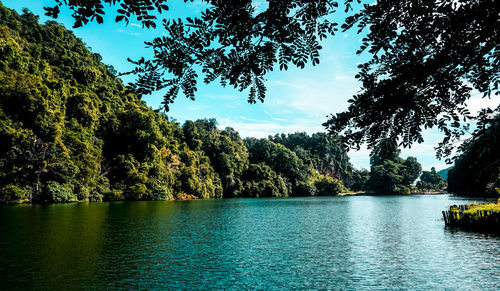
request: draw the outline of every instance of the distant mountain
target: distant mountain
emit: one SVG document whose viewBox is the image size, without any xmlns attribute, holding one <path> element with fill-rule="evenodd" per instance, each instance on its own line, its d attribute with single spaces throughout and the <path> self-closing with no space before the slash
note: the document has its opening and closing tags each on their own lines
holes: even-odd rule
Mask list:
<svg viewBox="0 0 500 291">
<path fill-rule="evenodd" d="M 449 167 L 445 169 L 438 171 L 437 174 L 441 176 L 444 181 L 446 181 L 448 177 L 448 173 L 449 171 L 452 167 L 453 166 Z"/>
</svg>

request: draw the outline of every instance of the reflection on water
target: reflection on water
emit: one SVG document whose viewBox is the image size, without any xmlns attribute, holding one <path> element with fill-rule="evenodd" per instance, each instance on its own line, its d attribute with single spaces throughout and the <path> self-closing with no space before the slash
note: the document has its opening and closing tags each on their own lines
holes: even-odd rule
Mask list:
<svg viewBox="0 0 500 291">
<path fill-rule="evenodd" d="M 464 202 L 458 197 L 443 196 L 396 196 L 316 197 L 285 199 L 244 199 L 164 202 L 127 202 L 33 206 L 0 206 L 0 275 L 0 288 L 89 289 L 117 288 L 134 289 L 210 288 L 249 289 L 311 288 L 316 289 L 371 289 L 375 288 L 418 289 L 445 289 L 449 288 L 500 289 L 500 237 L 476 233 L 445 229 L 440 213 L 449 205 Z"/>
</svg>

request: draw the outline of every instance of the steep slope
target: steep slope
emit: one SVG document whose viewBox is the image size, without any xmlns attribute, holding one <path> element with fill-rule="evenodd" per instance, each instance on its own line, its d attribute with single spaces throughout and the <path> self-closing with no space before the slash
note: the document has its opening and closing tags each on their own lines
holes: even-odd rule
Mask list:
<svg viewBox="0 0 500 291">
<path fill-rule="evenodd" d="M 488 120 L 488 123 L 483 126 L 481 130 L 475 133 L 472 137 L 465 145 L 462 154 L 455 160 L 454 165 L 448 172 L 448 191 L 457 195 L 476 196 L 489 196 L 496 197 L 500 196 L 500 115 L 497 115 Z"/>
<path fill-rule="evenodd" d="M 149 108 L 131 92 L 127 92 L 120 79 L 114 75 L 114 68 L 102 64 L 100 55 L 90 52 L 83 42 L 62 26 L 52 21 L 40 26 L 36 16 L 26 11 L 21 15 L 0 5 L 0 203 L 32 202 L 39 203 L 116 200 L 165 200 L 190 194 L 198 198 L 333 195 L 345 190 L 343 184 L 335 178 L 337 172 L 325 177 L 328 167 L 334 166 L 342 175 L 350 165 L 347 157 L 334 140 L 323 135 L 307 136 L 310 154 L 300 147 L 289 149 L 268 139 L 254 143 L 242 140 L 237 132 L 230 128 L 219 130 L 215 120 L 186 121 L 182 126 L 168 120 L 167 116 Z M 260 159 L 256 158 L 259 153 L 266 153 Z"/>
<path fill-rule="evenodd" d="M 186 192 L 203 198 L 222 197 L 222 186 L 207 157 L 201 152 L 192 151 L 182 140 L 183 136 L 180 128 L 146 106 L 134 95 L 127 92 L 119 79 L 102 63 L 99 55 L 90 52 L 79 38 L 54 21 L 40 26 L 36 16 L 26 11 L 22 16 L 0 5 L 0 198 L 3 202 L 29 200 L 42 202 L 94 201 L 124 199 L 169 199 L 178 193 Z"/>
</svg>

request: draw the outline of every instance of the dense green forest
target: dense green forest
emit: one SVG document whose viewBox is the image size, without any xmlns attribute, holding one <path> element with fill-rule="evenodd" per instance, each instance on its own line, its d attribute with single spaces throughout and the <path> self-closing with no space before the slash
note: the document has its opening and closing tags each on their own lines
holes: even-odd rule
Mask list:
<svg viewBox="0 0 500 291">
<path fill-rule="evenodd" d="M 355 186 L 356 171 L 350 163 L 345 151 L 336 138 L 323 134 L 304 134 L 278 135 L 269 139 L 242 139 L 236 131 L 230 128 L 219 130 L 215 120 L 188 121 L 181 125 L 169 121 L 167 116 L 149 108 L 132 93 L 127 92 L 121 81 L 113 73 L 113 68 L 102 64 L 100 55 L 88 51 L 83 42 L 62 26 L 50 21 L 43 25 L 38 25 L 38 18 L 27 11 L 21 15 L 0 5 L 0 201 L 5 202 L 55 202 L 121 200 L 156 200 L 171 199 L 185 193 L 201 198 L 264 196 L 332 195 L 347 190 L 344 185 Z"/>
<path fill-rule="evenodd" d="M 30 202 L 41 203 L 83 201 L 143 200 L 169 200 L 188 194 L 201 198 L 244 197 L 278 197 L 320 195 L 334 195 L 348 190 L 367 191 L 377 194 L 408 194 L 422 169 L 414 157 L 401 159 L 395 143 L 388 142 L 372 154 L 371 171 L 353 169 L 340 138 L 323 132 L 310 135 L 305 133 L 277 134 L 266 139 L 243 138 L 232 128 L 219 129 L 215 119 L 188 121 L 183 124 L 169 121 L 167 115 L 150 108 L 134 94 L 128 91 L 116 76 L 112 67 L 104 65 L 99 54 L 90 52 L 82 41 L 56 22 L 50 21 L 43 25 L 38 24 L 38 17 L 26 11 L 21 15 L 0 5 L 0 201 L 4 203 Z M 481 167 L 481 160 L 476 160 L 477 171 L 465 166 L 485 142 L 492 145 L 479 154 L 485 162 L 499 156 L 495 126 L 483 131 L 481 136 L 470 142 L 464 154 L 450 173 L 450 191 L 458 194 L 493 193 L 498 186 L 498 163 L 490 163 L 490 167 Z M 416 188 L 422 189 L 437 189 L 443 186 L 442 180 L 437 179 L 435 171 L 425 172 Z M 458 175 L 466 175 L 478 177 L 465 187 L 456 183 L 466 181 Z"/>
<path fill-rule="evenodd" d="M 480 196 L 500 196 L 500 115 L 497 115 L 483 123 L 479 123 L 480 130 L 464 145 L 463 153 L 455 160 L 454 165 L 448 172 L 448 191 L 457 195 Z"/>
</svg>

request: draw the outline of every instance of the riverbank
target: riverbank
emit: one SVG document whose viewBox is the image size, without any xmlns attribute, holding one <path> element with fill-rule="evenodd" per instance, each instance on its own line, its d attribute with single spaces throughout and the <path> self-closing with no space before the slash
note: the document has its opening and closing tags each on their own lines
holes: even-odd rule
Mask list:
<svg viewBox="0 0 500 291">
<path fill-rule="evenodd" d="M 351 191 L 347 192 L 339 193 L 339 194 L 335 196 L 343 196 L 360 195 L 379 196 L 381 196 L 381 194 L 376 194 L 369 191 Z M 418 192 L 412 192 L 409 194 L 403 194 L 403 196 L 420 195 L 440 195 L 451 194 L 443 191 L 420 191 Z M 334 196 L 336 195 L 331 195 Z M 399 195 L 394 195 L 397 196 Z"/>
<path fill-rule="evenodd" d="M 340 193 L 337 195 L 335 196 L 344 196 L 359 195 L 363 195 L 370 194 L 366 191 L 347 191 L 349 192 L 344 192 Z"/>
<path fill-rule="evenodd" d="M 121 199 L 112 200 L 90 201 L 72 201 L 62 202 L 40 203 L 39 202 L 33 203 L 30 202 L 29 199 L 25 199 L 16 201 L 10 201 L 6 202 L 0 201 L 0 205 L 8 205 L 31 204 L 48 204 L 81 203 L 89 203 L 87 202 L 96 203 L 103 202 L 126 201 L 176 201 L 199 200 L 209 200 L 215 198 L 200 198 L 195 195 L 191 194 L 184 193 L 180 193 L 176 195 L 169 199 L 157 200 L 143 200 Z M 338 196 L 342 197 L 347 196 L 388 196 L 386 195 L 375 194 L 368 191 L 347 191 L 336 194 L 328 195 L 315 195 L 316 197 L 323 196 L 329 196 L 333 197 Z M 415 192 L 410 194 L 401 196 L 422 195 L 438 195 L 447 194 L 449 193 L 441 192 L 432 193 L 428 192 Z M 239 198 L 272 198 L 270 197 L 242 196 L 244 197 L 236 197 Z M 313 196 L 304 195 L 302 196 L 278 197 L 273 198 L 307 197 L 315 197 Z M 229 197 L 227 198 L 221 198 L 224 199 L 231 199 L 234 197 Z M 400 196 L 398 195 L 388 195 L 391 196 Z"/>
<path fill-rule="evenodd" d="M 474 201 L 474 204 L 458 205 L 451 205 L 448 211 L 443 211 L 443 216 L 446 226 L 457 227 L 465 229 L 476 230 L 500 233 L 500 202 L 496 203 L 492 203 L 476 204 Z"/>
<path fill-rule="evenodd" d="M 417 192 L 412 192 L 411 195 L 435 195 L 450 194 L 444 191 L 415 191 Z"/>
<path fill-rule="evenodd" d="M 170 200 L 174 201 L 177 200 L 183 200 L 181 201 L 188 200 L 198 200 L 199 198 L 194 195 L 191 194 L 181 193 L 177 195 L 176 196 L 176 197 Z"/>
</svg>

